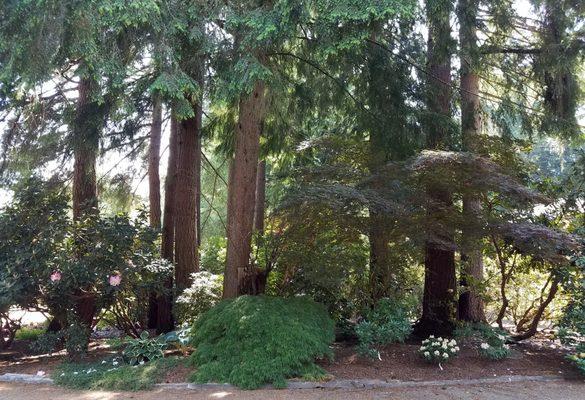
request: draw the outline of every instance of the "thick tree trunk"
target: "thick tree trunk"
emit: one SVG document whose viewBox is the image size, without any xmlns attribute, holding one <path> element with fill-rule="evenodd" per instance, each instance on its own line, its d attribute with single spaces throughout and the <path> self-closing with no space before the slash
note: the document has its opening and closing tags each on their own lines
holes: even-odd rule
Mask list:
<svg viewBox="0 0 585 400">
<path fill-rule="evenodd" d="M 99 141 L 99 132 L 101 128 L 101 122 L 95 106 L 95 102 L 90 101 L 92 82 L 88 79 L 82 78 L 78 87 L 77 114 L 73 129 L 73 142 L 74 161 L 73 184 L 73 213 L 74 219 L 78 221 L 87 216 L 97 214 L 98 201 L 97 196 L 96 163 Z"/>
<path fill-rule="evenodd" d="M 476 33 L 478 2 L 474 0 L 460 0 L 458 5 L 459 31 L 461 54 L 460 58 L 461 70 L 460 84 L 461 90 L 461 124 L 463 147 L 464 151 L 478 152 L 478 137 L 481 132 L 481 120 L 479 91 L 478 60 L 477 37 Z M 471 193 L 463 193 L 463 213 L 466 224 L 463 230 L 463 237 L 462 268 L 460 280 L 463 290 L 459 298 L 458 313 L 459 319 L 471 322 L 486 322 L 484 303 L 478 286 L 483 282 L 483 259 L 481 245 L 480 223 L 482 207 L 479 197 Z"/>
<path fill-rule="evenodd" d="M 153 105 L 150 137 L 148 170 L 149 188 L 149 214 L 151 227 L 157 230 L 161 228 L 161 204 L 159 167 L 160 161 L 160 149 L 162 129 L 162 102 L 159 96 L 154 95 L 153 98 Z M 153 293 L 149 293 L 148 326 L 151 329 L 157 329 L 158 309 L 157 295 Z"/>
<path fill-rule="evenodd" d="M 262 123 L 265 111 L 265 87 L 263 82 L 258 81 L 250 94 L 240 100 L 239 109 L 239 117 L 236 131 L 234 157 L 231 162 L 228 186 L 227 246 L 226 267 L 224 277 L 223 298 L 230 298 L 236 297 L 242 294 L 254 294 L 259 291 L 258 272 L 250 263 L 250 256 L 254 217 L 257 169 L 259 157 L 259 142 Z"/>
<path fill-rule="evenodd" d="M 452 334 L 456 313 L 456 272 L 454 251 L 441 243 L 453 243 L 453 233 L 449 226 L 449 213 L 453 206 L 452 197 L 447 187 L 432 185 L 427 188 L 427 193 L 430 199 L 427 210 L 429 221 L 427 229 L 427 240 L 425 246 L 425 278 L 423 298 L 423 310 L 421 318 L 414 327 L 414 335 L 423 337 L 430 334 L 447 335 Z M 429 29 L 428 58 L 428 69 L 430 73 L 428 83 L 427 106 L 431 115 L 427 123 L 427 147 L 431 149 L 445 148 L 449 133 L 448 129 L 450 116 L 451 92 L 450 58 L 451 54 L 450 20 L 451 2 L 444 0 L 427 3 L 427 13 Z"/>
<path fill-rule="evenodd" d="M 174 115 L 172 115 L 170 125 L 169 154 L 168 159 L 167 172 L 165 180 L 165 193 L 161 245 L 161 257 L 173 263 L 174 261 L 175 221 L 175 206 L 177 163 L 177 145 L 179 124 L 178 124 Z M 173 295 L 173 278 L 169 277 L 165 283 L 165 287 L 168 292 L 166 295 L 157 295 L 156 308 L 157 313 L 155 325 L 158 333 L 168 332 L 172 330 L 174 326 L 174 321 L 172 313 Z"/>
<path fill-rule="evenodd" d="M 263 234 L 264 230 L 265 207 L 266 191 L 266 160 L 261 160 L 258 165 L 256 179 L 255 205 L 254 218 L 254 229 L 258 234 Z"/>
<path fill-rule="evenodd" d="M 98 215 L 98 207 L 96 165 L 100 132 L 104 123 L 103 110 L 104 105 L 100 105 L 91 99 L 92 81 L 86 78 L 81 78 L 78 88 L 77 113 L 73 128 L 73 147 L 74 159 L 73 182 L 73 217 L 75 221 L 81 221 L 88 217 Z M 85 296 L 81 288 L 75 295 L 79 296 L 75 306 L 75 312 L 78 322 L 88 329 L 92 328 L 93 321 L 97 308 L 94 296 Z M 78 253 L 83 255 L 85 243 L 79 243 Z M 65 324 L 66 316 L 55 316 Z"/>
<path fill-rule="evenodd" d="M 201 159 L 200 138 L 202 110 L 199 104 L 194 104 L 195 116 L 181 121 L 178 135 L 177 174 L 175 204 L 176 208 L 175 233 L 175 274 L 176 286 L 179 293 L 191 285 L 191 274 L 199 270 L 198 254 L 197 223 L 198 219 L 197 198 L 200 187 L 200 178 L 198 174 Z"/>
<path fill-rule="evenodd" d="M 390 250 L 389 245 L 392 220 L 382 213 L 370 207 L 369 214 L 369 231 L 368 236 L 370 247 L 369 280 L 372 304 L 376 303 L 382 298 L 388 296 L 391 288 L 391 279 Z M 368 49 L 368 68 L 369 72 L 368 89 L 368 102 L 371 110 L 386 110 L 385 104 L 391 101 L 385 88 L 387 76 L 385 76 L 383 68 L 385 55 L 382 49 L 371 42 Z M 378 122 L 370 129 L 369 142 L 369 155 L 368 166 L 370 174 L 375 177 L 371 186 L 373 190 L 381 191 L 387 183 L 384 179 L 376 175 L 389 160 L 388 137 L 391 133 L 387 131 L 386 126 L 380 126 Z M 378 27 L 374 27 L 371 36 L 372 42 L 377 42 Z M 395 115 L 386 115 L 388 119 L 401 118 Z"/>
</svg>

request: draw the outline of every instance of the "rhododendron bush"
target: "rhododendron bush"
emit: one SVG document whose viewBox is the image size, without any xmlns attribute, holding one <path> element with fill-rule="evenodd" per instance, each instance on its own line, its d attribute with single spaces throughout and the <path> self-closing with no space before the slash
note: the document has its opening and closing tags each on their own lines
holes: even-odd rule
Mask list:
<svg viewBox="0 0 585 400">
<path fill-rule="evenodd" d="M 14 201 L 0 213 L 0 310 L 7 310 L 12 306 L 43 311 L 53 316 L 50 328 L 57 331 L 75 325 L 86 331 L 86 338 L 93 320 L 101 312 L 107 310 L 119 321 L 131 320 L 134 325 L 144 319 L 145 310 L 138 310 L 140 304 L 143 309 L 149 290 L 163 290 L 160 275 L 170 272 L 169 268 L 157 268 L 156 245 L 157 233 L 148 227 L 146 215 L 141 212 L 134 220 L 125 215 L 118 215 L 107 217 L 96 216 L 82 221 L 72 221 L 61 185 L 44 182 L 33 178 L 28 181 L 24 187 L 17 191 Z"/>
</svg>

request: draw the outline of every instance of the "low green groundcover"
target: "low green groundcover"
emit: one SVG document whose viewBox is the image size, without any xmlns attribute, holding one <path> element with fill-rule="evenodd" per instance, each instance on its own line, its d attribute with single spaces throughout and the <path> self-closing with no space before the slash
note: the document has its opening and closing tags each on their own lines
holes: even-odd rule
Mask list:
<svg viewBox="0 0 585 400">
<path fill-rule="evenodd" d="M 257 388 L 265 384 L 272 384 L 277 387 L 286 387 L 286 378 L 301 377 L 308 379 L 316 379 L 324 375 L 324 370 L 314 363 L 316 358 L 333 357 L 330 345 L 334 340 L 334 324 L 324 307 L 307 298 L 283 298 L 263 296 L 243 296 L 237 298 L 223 301 L 202 315 L 194 325 L 192 333 L 192 342 L 196 349 L 192 356 L 197 369 L 192 378 L 196 382 L 209 382 L 230 383 L 246 389 Z"/>
<path fill-rule="evenodd" d="M 150 389 L 157 383 L 161 382 L 167 372 L 182 362 L 178 357 L 162 358 L 134 366 L 125 363 L 120 356 L 116 358 L 90 363 L 63 363 L 52 375 L 53 380 L 58 385 L 75 389 L 96 389 L 133 391 Z"/>
</svg>

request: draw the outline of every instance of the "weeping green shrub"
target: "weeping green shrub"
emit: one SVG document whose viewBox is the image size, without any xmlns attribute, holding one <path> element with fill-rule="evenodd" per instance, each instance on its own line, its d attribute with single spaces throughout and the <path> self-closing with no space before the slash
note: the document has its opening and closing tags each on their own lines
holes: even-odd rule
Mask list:
<svg viewBox="0 0 585 400">
<path fill-rule="evenodd" d="M 298 377 L 317 378 L 325 372 L 313 362 L 317 358 L 332 357 L 332 352 L 329 346 L 334 340 L 334 324 L 323 306 L 307 298 L 283 298 L 263 296 L 242 296 L 237 298 L 223 301 L 205 313 L 195 322 L 192 332 L 192 343 L 196 350 L 192 356 L 197 369 L 192 378 L 195 382 L 209 382 L 230 383 L 245 389 L 254 389 L 266 384 L 272 384 L 277 387 L 285 387 L 287 378 Z"/>
</svg>

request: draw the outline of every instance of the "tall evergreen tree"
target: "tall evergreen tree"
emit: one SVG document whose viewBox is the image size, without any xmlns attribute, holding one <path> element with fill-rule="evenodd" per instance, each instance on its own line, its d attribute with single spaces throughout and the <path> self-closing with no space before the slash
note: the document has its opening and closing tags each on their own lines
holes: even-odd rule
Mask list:
<svg viewBox="0 0 585 400">
<path fill-rule="evenodd" d="M 480 151 L 478 137 L 481 133 L 481 115 L 479 91 L 480 85 L 479 69 L 480 67 L 476 28 L 478 24 L 477 17 L 479 2 L 475 0 L 460 0 L 457 6 L 457 12 L 459 24 L 460 66 L 461 129 L 463 150 L 476 153 Z M 458 315 L 460 320 L 475 322 L 486 322 L 484 306 L 480 291 L 480 287 L 483 282 L 483 257 L 481 243 L 481 227 L 480 220 L 482 216 L 480 199 L 474 194 L 463 194 L 463 212 L 466 225 L 463 229 L 462 237 L 464 242 L 462 246 L 463 250 L 461 254 L 462 268 L 460 281 L 464 291 L 459 296 Z"/>
<path fill-rule="evenodd" d="M 454 243 L 454 232 L 449 220 L 453 205 L 451 189 L 436 181 L 427 188 L 429 199 L 428 205 L 427 236 L 424 253 L 425 273 L 422 316 L 415 327 L 415 334 L 425 336 L 431 334 L 449 335 L 454 328 L 457 286 L 456 281 L 455 254 L 454 249 L 449 247 Z M 452 129 L 451 118 L 451 58 L 453 51 L 450 19 L 453 4 L 447 0 L 427 0 L 426 5 L 426 13 L 428 24 L 427 75 L 427 104 L 429 116 L 426 121 L 427 148 L 435 150 L 448 149 Z"/>
</svg>

